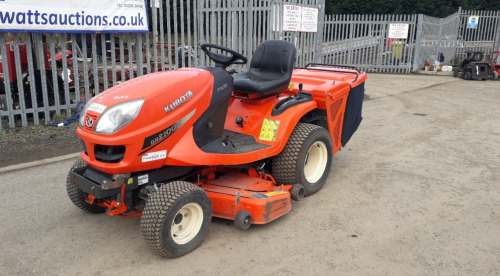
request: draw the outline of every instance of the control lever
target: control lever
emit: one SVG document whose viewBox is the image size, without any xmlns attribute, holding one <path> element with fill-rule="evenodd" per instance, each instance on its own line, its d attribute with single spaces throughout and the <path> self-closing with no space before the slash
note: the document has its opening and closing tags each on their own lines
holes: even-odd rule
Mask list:
<svg viewBox="0 0 500 276">
<path fill-rule="evenodd" d="M 299 83 L 299 93 L 296 94 L 296 96 L 298 99 L 302 99 L 302 93 L 301 95 L 303 87 L 303 83 Z"/>
</svg>

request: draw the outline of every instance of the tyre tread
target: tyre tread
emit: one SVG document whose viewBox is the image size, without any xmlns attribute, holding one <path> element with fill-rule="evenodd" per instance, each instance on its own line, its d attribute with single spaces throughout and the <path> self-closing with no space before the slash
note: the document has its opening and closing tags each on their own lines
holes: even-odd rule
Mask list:
<svg viewBox="0 0 500 276">
<path fill-rule="evenodd" d="M 140 228 L 143 238 L 148 245 L 163 257 L 174 258 L 181 256 L 168 251 L 162 244 L 162 225 L 164 220 L 167 215 L 169 210 L 174 204 L 178 200 L 184 195 L 193 191 L 198 191 L 202 193 L 206 193 L 201 188 L 191 183 L 183 181 L 173 181 L 163 186 L 154 194 L 148 200 L 141 219 Z"/>
<path fill-rule="evenodd" d="M 323 131 L 327 132 L 327 130 L 320 126 L 307 123 L 298 123 L 290 136 L 288 141 L 285 147 L 281 153 L 273 158 L 272 163 L 272 171 L 274 179 L 280 184 L 293 185 L 298 183 L 303 184 L 299 176 L 296 172 L 303 169 L 297 167 L 299 163 L 298 160 L 300 152 L 308 138 L 314 134 L 314 132 Z M 315 193 L 320 189 L 322 185 L 319 185 L 318 189 L 308 190 L 306 186 L 304 196 L 309 196 Z"/>
<path fill-rule="evenodd" d="M 73 182 L 71 178 L 71 173 L 77 169 L 85 168 L 87 165 L 80 157 L 72 166 L 67 176 L 66 183 L 66 187 L 68 196 L 75 206 L 89 213 L 94 213 L 96 214 L 105 212 L 105 208 L 101 206 L 94 204 L 89 204 L 85 199 L 84 192 L 78 187 Z"/>
</svg>

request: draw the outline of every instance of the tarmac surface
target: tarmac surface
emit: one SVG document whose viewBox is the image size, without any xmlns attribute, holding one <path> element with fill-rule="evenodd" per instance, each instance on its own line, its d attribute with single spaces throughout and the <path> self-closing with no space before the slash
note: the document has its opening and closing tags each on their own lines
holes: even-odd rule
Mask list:
<svg viewBox="0 0 500 276">
<path fill-rule="evenodd" d="M 500 275 L 500 81 L 468 81 L 446 76 L 368 74 L 362 124 L 345 148 L 335 156 L 328 181 L 320 192 L 299 202 L 294 202 L 292 212 L 268 225 L 252 226 L 246 231 L 237 230 L 229 220 L 213 219 L 207 237 L 195 251 L 178 259 L 161 259 L 143 242 L 139 229 L 140 218 L 126 219 L 104 215 L 90 215 L 76 208 L 67 197 L 65 189 L 66 174 L 74 161 L 74 156 L 35 164 L 0 173 L 0 275 L 132 275 L 136 274 L 161 275 L 461 275 Z"/>
</svg>

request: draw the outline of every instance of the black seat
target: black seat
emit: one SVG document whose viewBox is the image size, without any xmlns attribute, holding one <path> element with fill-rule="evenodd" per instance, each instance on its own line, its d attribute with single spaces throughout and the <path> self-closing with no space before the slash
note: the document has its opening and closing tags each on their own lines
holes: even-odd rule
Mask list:
<svg viewBox="0 0 500 276">
<path fill-rule="evenodd" d="M 471 60 L 467 58 L 465 59 L 464 59 L 460 66 L 462 69 L 464 67 L 471 62 Z"/>
<path fill-rule="evenodd" d="M 265 94 L 286 89 L 288 87 L 293 69 L 293 65 L 295 60 L 296 50 L 294 44 L 281 40 L 269 40 L 259 45 L 254 53 L 251 61 L 249 70 L 238 74 L 234 76 L 234 89 L 238 91 L 259 94 Z"/>
</svg>

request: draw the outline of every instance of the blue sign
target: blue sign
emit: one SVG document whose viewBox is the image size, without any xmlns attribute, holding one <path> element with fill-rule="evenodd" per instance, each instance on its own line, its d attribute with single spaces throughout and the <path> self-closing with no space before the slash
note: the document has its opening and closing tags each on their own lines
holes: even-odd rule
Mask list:
<svg viewBox="0 0 500 276">
<path fill-rule="evenodd" d="M 468 20 L 467 28 L 470 28 L 477 29 L 478 27 L 479 16 L 470 16 Z"/>
</svg>

